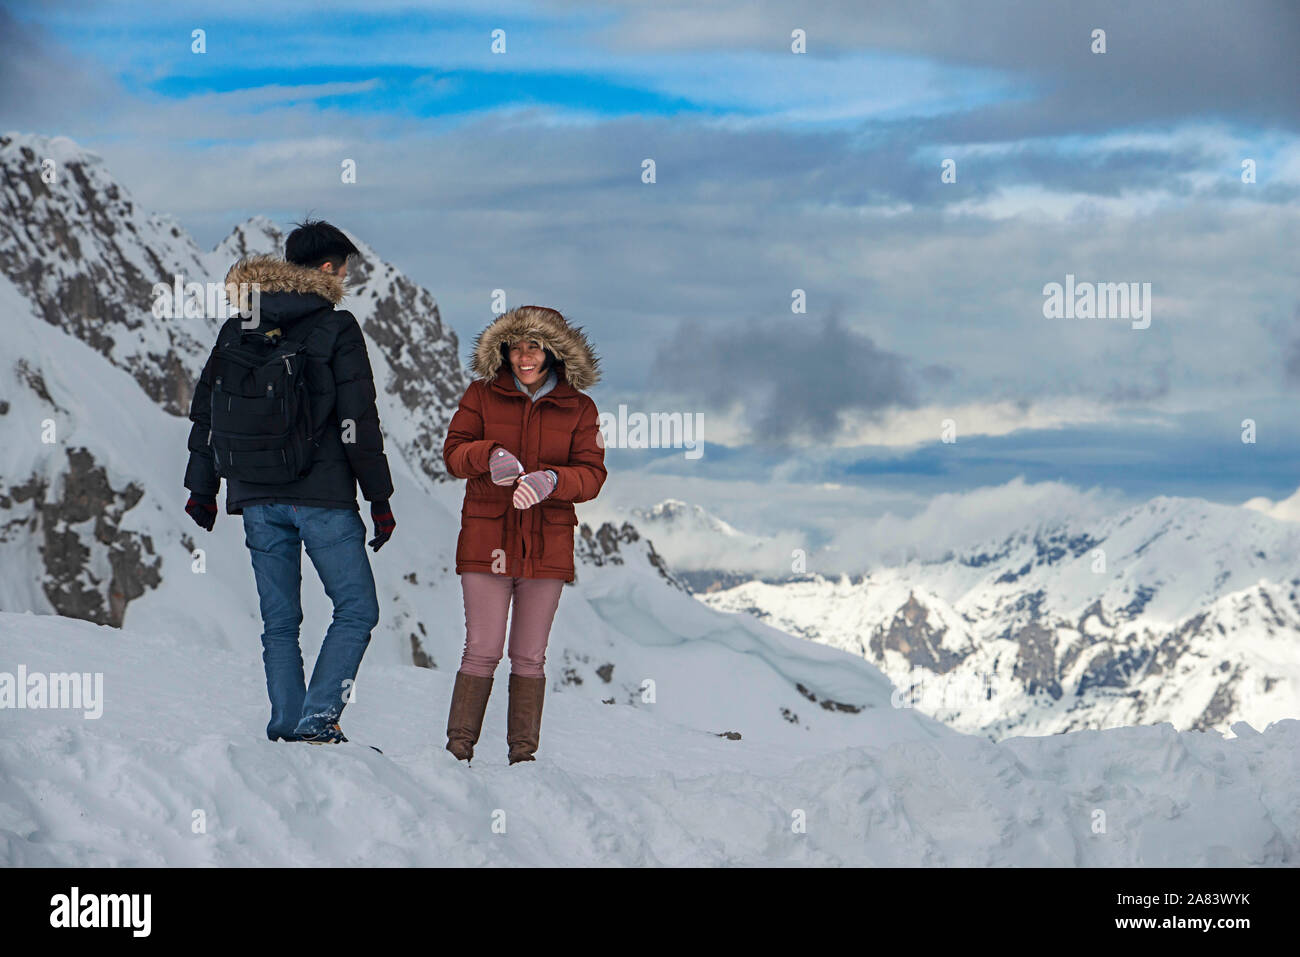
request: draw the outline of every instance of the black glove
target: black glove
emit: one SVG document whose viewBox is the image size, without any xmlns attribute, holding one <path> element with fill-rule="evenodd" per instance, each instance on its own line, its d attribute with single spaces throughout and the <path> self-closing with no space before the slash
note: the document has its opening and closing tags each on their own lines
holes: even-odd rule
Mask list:
<svg viewBox="0 0 1300 957">
<path fill-rule="evenodd" d="M 207 531 L 212 531 L 215 523 L 218 511 L 214 495 L 204 495 L 192 493 L 187 502 L 185 509 L 186 513 L 202 528 Z"/>
<path fill-rule="evenodd" d="M 371 511 L 375 536 L 368 544 L 376 552 L 390 539 L 395 528 L 395 521 L 387 500 L 372 502 Z"/>
</svg>

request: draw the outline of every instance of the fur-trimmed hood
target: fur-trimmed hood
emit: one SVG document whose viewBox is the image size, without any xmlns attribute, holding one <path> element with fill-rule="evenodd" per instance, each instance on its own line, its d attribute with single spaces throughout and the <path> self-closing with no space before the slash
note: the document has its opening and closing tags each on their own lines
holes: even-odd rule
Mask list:
<svg viewBox="0 0 1300 957">
<path fill-rule="evenodd" d="M 496 378 L 503 364 L 500 348 L 503 343 L 512 343 L 522 339 L 533 339 L 552 352 L 563 365 L 562 377 L 576 390 L 583 391 L 597 383 L 600 377 L 599 360 L 581 327 L 570 326 L 560 313 L 552 309 L 535 306 L 522 306 L 498 317 L 479 334 L 474 343 L 470 369 L 477 378 L 489 382 Z"/>
<path fill-rule="evenodd" d="M 233 265 L 226 276 L 226 285 L 258 284 L 260 295 L 283 293 L 316 294 L 335 306 L 345 297 L 344 279 L 319 269 L 294 264 L 274 255 L 253 255 L 240 260 Z M 239 312 L 247 314 L 249 307 L 249 288 L 237 289 Z"/>
</svg>

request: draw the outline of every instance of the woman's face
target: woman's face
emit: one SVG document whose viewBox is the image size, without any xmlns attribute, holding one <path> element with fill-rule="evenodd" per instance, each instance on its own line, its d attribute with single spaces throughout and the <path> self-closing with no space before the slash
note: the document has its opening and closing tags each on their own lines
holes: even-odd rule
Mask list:
<svg viewBox="0 0 1300 957">
<path fill-rule="evenodd" d="M 509 350 L 509 359 L 514 373 L 526 387 L 539 383 L 543 377 L 542 366 L 545 359 L 544 351 L 539 343 L 532 339 L 513 343 Z"/>
</svg>

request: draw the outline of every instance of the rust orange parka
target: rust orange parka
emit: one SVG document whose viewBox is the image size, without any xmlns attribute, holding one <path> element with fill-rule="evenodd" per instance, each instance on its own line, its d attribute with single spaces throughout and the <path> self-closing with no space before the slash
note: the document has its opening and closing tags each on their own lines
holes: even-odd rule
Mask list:
<svg viewBox="0 0 1300 957">
<path fill-rule="evenodd" d="M 475 376 L 452 419 L 442 455 L 451 475 L 467 480 L 456 554 L 456 572 L 477 571 L 517 577 L 574 580 L 574 530 L 578 522 L 573 504 L 596 498 L 607 476 L 595 402 L 581 392 L 599 380 L 598 360 L 581 329 L 569 326 L 558 311 L 526 305 L 496 318 L 476 339 L 471 369 Z M 498 445 L 515 455 L 528 472 L 552 468 L 559 480 L 552 494 L 531 508 L 519 510 L 512 505 L 513 488 L 493 485 L 489 472 L 489 453 Z M 557 385 L 535 401 L 518 389 L 500 347 L 533 338 L 557 357 Z"/>
</svg>

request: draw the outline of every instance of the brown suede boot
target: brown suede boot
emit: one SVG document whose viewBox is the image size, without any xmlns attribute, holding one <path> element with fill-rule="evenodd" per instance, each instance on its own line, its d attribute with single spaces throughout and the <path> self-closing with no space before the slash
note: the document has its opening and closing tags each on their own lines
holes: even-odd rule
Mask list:
<svg viewBox="0 0 1300 957">
<path fill-rule="evenodd" d="M 532 761 L 539 744 L 540 726 L 546 682 L 546 677 L 527 677 L 510 673 L 508 690 L 509 694 L 507 720 L 507 737 L 509 749 L 509 763 L 513 764 L 522 761 Z"/>
<path fill-rule="evenodd" d="M 494 678 L 477 676 L 457 671 L 448 719 L 446 749 L 458 759 L 467 761 L 473 757 L 473 747 L 479 738 L 486 706 L 493 683 Z"/>
</svg>

